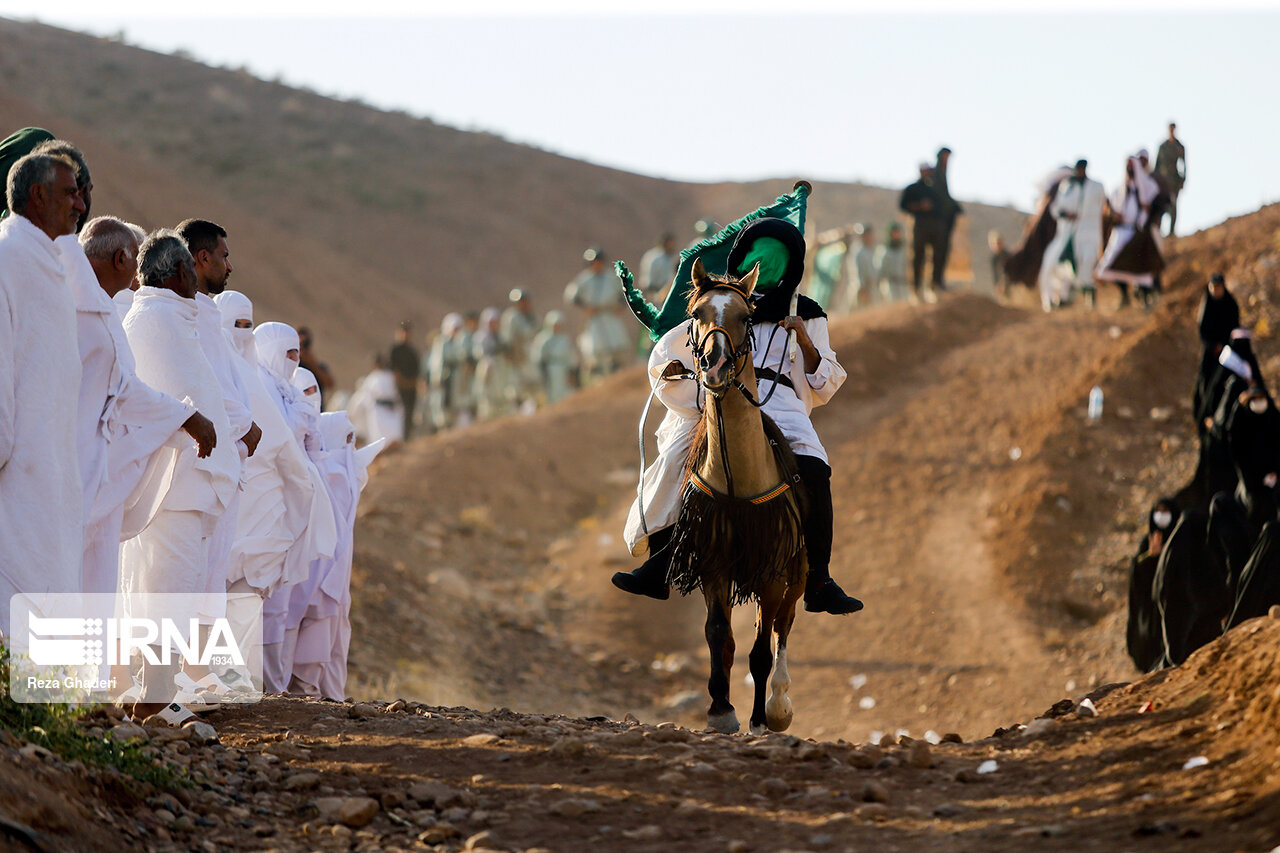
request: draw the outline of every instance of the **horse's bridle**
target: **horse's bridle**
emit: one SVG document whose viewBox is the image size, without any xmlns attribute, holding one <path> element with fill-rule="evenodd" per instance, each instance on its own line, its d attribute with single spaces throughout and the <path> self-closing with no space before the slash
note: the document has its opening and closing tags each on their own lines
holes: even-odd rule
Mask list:
<svg viewBox="0 0 1280 853">
<path fill-rule="evenodd" d="M 702 382 L 702 375 L 709 367 L 708 362 L 710 355 L 706 350 L 710 340 L 717 333 L 723 334 L 730 344 L 730 357 L 735 363 L 730 385 L 738 390 L 751 405 L 761 409 L 770 399 L 780 383 L 776 378 L 767 396 L 758 401 L 739 378 L 755 346 L 754 323 L 749 313 L 745 322 L 746 330 L 740 343 L 735 346 L 729 332 L 721 326 L 712 326 L 700 339 L 694 336 L 695 322 L 691 317 L 688 328 L 688 340 L 697 365 L 693 376 L 699 387 L 715 399 L 720 399 L 726 391 L 714 391 L 705 387 Z M 746 292 L 731 283 L 719 283 L 708 289 L 724 289 L 733 291 L 743 297 L 750 310 L 751 302 Z M 779 327 L 775 325 L 770 335 L 766 350 L 770 347 Z M 785 353 L 780 360 L 776 375 L 781 376 Z"/>
<path fill-rule="evenodd" d="M 723 334 L 730 345 L 730 357 L 735 364 L 729 385 L 737 389 L 752 406 L 760 408 L 767 404 L 777 390 L 780 380 L 775 378 L 768 394 L 758 402 L 739 378 L 749 360 L 755 344 L 754 324 L 749 312 L 745 323 L 746 329 L 741 342 L 735 346 L 729 332 L 721 326 L 712 326 L 699 339 L 694 336 L 695 319 L 690 318 L 688 329 L 688 338 L 696 363 L 696 368 L 692 373 L 699 390 L 704 391 L 717 401 L 721 400 L 728 387 L 717 392 L 703 385 L 702 375 L 709 367 L 708 342 L 717 334 Z M 732 474 L 722 424 L 717 439 L 726 476 L 727 495 L 732 498 L 735 493 Z M 708 290 L 727 289 L 739 294 L 747 303 L 750 312 L 751 304 L 748 294 L 740 288 L 730 283 L 718 283 Z M 782 369 L 786 356 L 785 349 L 774 376 L 783 376 Z M 775 324 L 766 347 L 767 353 L 780 326 Z M 701 402 L 695 391 L 695 399 L 701 412 Z"/>
</svg>

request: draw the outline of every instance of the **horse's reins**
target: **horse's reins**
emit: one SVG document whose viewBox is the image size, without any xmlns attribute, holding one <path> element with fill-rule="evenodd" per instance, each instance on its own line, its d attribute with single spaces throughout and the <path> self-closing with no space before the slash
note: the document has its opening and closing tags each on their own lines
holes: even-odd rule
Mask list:
<svg viewBox="0 0 1280 853">
<path fill-rule="evenodd" d="M 733 347 L 732 338 L 725 329 L 716 325 L 699 339 L 695 339 L 693 332 L 693 319 L 689 321 L 687 333 L 690 346 L 699 367 L 704 367 L 703 347 L 716 331 L 723 333 L 730 342 L 730 356 L 738 363 L 733 373 L 732 384 L 753 407 L 761 408 L 769 402 L 785 375 L 782 370 L 789 350 L 794 360 L 796 344 L 794 329 L 787 330 L 788 339 L 772 379 L 772 386 L 766 396 L 758 401 L 738 377 L 745 368 L 746 358 L 754 349 L 754 324 L 748 316 L 746 333 L 739 347 Z M 645 425 L 659 384 L 654 383 L 643 409 L 639 423 L 638 440 L 641 464 L 637 490 L 641 530 L 647 539 L 650 535 L 645 514 L 644 473 L 647 467 L 645 448 Z M 734 497 L 733 480 L 721 423 L 719 441 L 730 497 Z M 686 371 L 669 379 L 694 379 L 698 387 L 694 397 L 698 410 L 703 411 L 699 394 L 705 392 L 699 371 Z M 717 283 L 712 289 L 728 289 L 737 293 L 750 303 L 747 293 L 731 283 Z M 770 334 L 765 352 L 771 348 L 779 327 L 775 324 Z M 791 313 L 795 314 L 799 294 L 792 296 Z M 712 394 L 712 399 L 718 399 L 717 395 Z"/>
</svg>

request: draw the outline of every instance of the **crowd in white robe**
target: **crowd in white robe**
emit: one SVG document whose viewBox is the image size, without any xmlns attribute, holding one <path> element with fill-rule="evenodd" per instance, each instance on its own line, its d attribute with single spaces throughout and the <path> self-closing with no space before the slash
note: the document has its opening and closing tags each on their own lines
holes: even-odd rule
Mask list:
<svg viewBox="0 0 1280 853">
<path fill-rule="evenodd" d="M 320 415 L 314 376 L 298 376 L 298 334 L 283 322 L 254 325 L 252 301 L 237 290 L 189 297 L 150 278 L 115 294 L 85 252 L 92 232 L 116 230 L 125 248 L 114 255 L 136 268 L 143 255 L 178 258 L 180 272 L 194 280 L 194 259 L 175 232 L 157 231 L 140 247 L 137 228 L 109 217 L 86 224 L 90 187 L 83 159 L 36 153 L 18 160 L 7 177 L 51 169 L 56 179 L 0 220 L 0 547 L 0 641 L 11 641 L 10 597 L 23 593 L 38 606 L 44 595 L 66 593 L 115 593 L 125 616 L 152 616 L 136 593 L 191 593 L 200 603 L 195 617 L 204 625 L 227 615 L 227 594 L 255 594 L 263 600 L 263 677 L 257 684 L 243 670 L 223 669 L 196 678 L 162 669 L 152 672 L 174 683 L 170 695 L 194 709 L 265 692 L 345 699 L 354 525 L 357 503 L 378 444 L 355 451 L 353 425 L 344 413 Z M 217 438 L 211 449 L 200 444 L 205 418 Z M 145 666 L 133 675 L 135 695 L 148 684 Z"/>
</svg>

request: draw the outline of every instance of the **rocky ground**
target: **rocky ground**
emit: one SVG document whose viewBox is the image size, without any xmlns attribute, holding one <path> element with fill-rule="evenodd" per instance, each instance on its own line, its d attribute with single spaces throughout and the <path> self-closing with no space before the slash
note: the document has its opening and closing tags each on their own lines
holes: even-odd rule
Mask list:
<svg viewBox="0 0 1280 853">
<path fill-rule="evenodd" d="M 1109 685 L 969 744 L 949 732 L 938 743 L 886 734 L 878 744 L 802 739 L 791 735 L 727 736 L 640 722 L 434 707 L 415 702 L 330 703 L 283 698 L 208 715 L 222 739 L 211 744 L 188 732 L 137 728 L 98 716 L 86 722 L 113 737 L 146 739 L 157 758 L 186 768 L 194 786 L 144 791 L 108 771 L 88 773 L 33 745 L 0 745 L 0 789 L 8 821 L 0 830 L 3 849 L 328 850 L 770 851 L 1126 850 L 1269 851 L 1280 841 L 1276 810 L 1280 778 L 1275 759 L 1280 718 L 1280 619 L 1267 617 L 1248 623 L 1174 670 L 1127 685 Z"/>
<path fill-rule="evenodd" d="M 833 338 L 851 379 L 815 422 L 834 460 L 837 533 L 833 572 L 868 603 L 852 618 L 800 616 L 790 649 L 796 719 L 792 732 L 761 738 L 704 734 L 706 655 L 698 601 L 631 601 L 607 584 L 609 572 L 632 564 L 618 538 L 635 477 L 634 421 L 644 397 L 643 375 L 627 371 L 545 412 L 417 442 L 380 461 L 363 503 L 357 534 L 351 703 L 279 699 L 207 715 L 219 739 L 129 726 L 100 713 L 79 724 L 101 738 L 144 739 L 147 759 L 174 765 L 192 784 L 153 786 L 44 752 L 38 736 L 0 738 L 0 847 L 17 849 L 862 850 L 1141 850 L 1270 851 L 1280 843 L 1277 791 L 1280 619 L 1248 622 L 1177 669 L 1139 679 L 1122 650 L 1128 562 L 1150 502 L 1188 479 L 1195 455 L 1188 405 L 1196 355 L 1193 313 L 1209 273 L 1224 270 L 1256 332 L 1264 369 L 1277 368 L 1270 332 L 1280 320 L 1280 208 L 1274 207 L 1177 242 L 1165 301 L 1153 311 L 1119 310 L 1109 292 L 1098 311 L 1041 312 L 960 293 L 931 306 L 887 306 L 833 321 Z M 1090 425 L 1083 408 L 1094 383 L 1105 390 L 1104 418 Z M 750 612 L 734 618 L 740 639 L 750 630 Z M 741 710 L 746 685 L 733 678 Z"/>
</svg>

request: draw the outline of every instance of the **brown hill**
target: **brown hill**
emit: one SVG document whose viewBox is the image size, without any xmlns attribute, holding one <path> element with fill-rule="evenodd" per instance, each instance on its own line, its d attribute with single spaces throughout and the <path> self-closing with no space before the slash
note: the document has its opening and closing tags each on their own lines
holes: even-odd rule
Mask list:
<svg viewBox="0 0 1280 853">
<path fill-rule="evenodd" d="M 456 130 L 421 119 L 327 98 L 228 70 L 46 26 L 0 19 L 0 128 L 39 124 L 80 144 L 94 169 L 96 211 L 117 212 L 150 227 L 197 215 L 218 219 L 231 232 L 235 283 L 258 301 L 261 316 L 315 327 L 320 348 L 348 382 L 364 370 L 370 352 L 386 344 L 396 321 L 412 318 L 424 333 L 449 309 L 476 309 L 501 302 L 513 285 L 528 288 L 542 310 L 559 305 L 563 286 L 579 270 L 583 248 L 599 244 L 612 256 L 636 261 L 663 230 L 681 231 L 703 216 L 727 222 L 790 189 L 794 177 L 749 184 L 682 184 L 583 163 L 484 134 Z M 821 184 L 812 196 L 811 221 L 822 229 L 862 219 L 885 221 L 895 214 L 897 191 L 852 184 Z M 1012 210 L 969 203 L 955 255 L 962 268 L 971 256 L 985 259 L 985 235 L 991 227 L 1016 235 L 1024 217 Z M 988 267 L 980 261 L 973 270 L 977 287 L 989 286 Z"/>
</svg>

